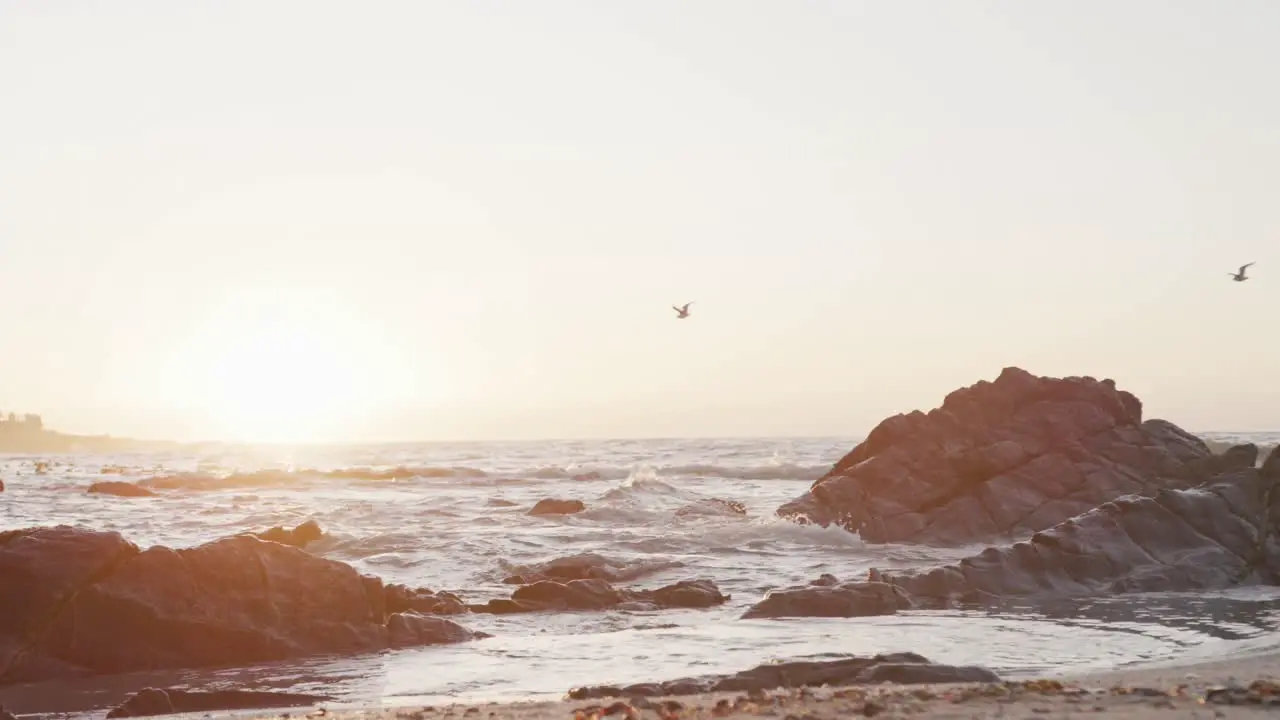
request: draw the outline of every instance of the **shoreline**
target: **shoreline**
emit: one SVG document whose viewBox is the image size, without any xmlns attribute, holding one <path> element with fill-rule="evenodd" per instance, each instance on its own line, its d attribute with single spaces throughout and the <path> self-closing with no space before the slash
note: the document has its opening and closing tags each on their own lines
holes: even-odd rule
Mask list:
<svg viewBox="0 0 1280 720">
<path fill-rule="evenodd" d="M 855 717 L 1029 718 L 1085 714 L 1096 717 L 1135 720 L 1176 717 L 1207 718 L 1270 716 L 1280 708 L 1280 641 L 1273 640 L 1254 648 L 1242 648 L 1242 656 L 1164 661 L 1111 670 L 1053 673 L 992 683 L 846 685 L 739 692 L 709 692 L 687 695 L 641 698 L 568 699 L 534 695 L 523 699 L 422 704 L 324 704 L 273 709 L 244 709 L 150 717 L 224 717 L 242 720 L 275 720 L 304 716 L 312 719 L 343 720 L 601 720 L 605 718 L 675 720 L 786 718 L 793 720 L 831 720 Z"/>
</svg>

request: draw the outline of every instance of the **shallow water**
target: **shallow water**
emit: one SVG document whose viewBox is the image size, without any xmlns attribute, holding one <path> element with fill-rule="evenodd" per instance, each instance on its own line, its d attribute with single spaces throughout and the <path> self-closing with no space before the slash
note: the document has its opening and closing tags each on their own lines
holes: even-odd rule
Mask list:
<svg viewBox="0 0 1280 720">
<path fill-rule="evenodd" d="M 1260 642 L 1280 626 L 1280 593 L 1268 588 L 1213 594 L 1107 598 L 1036 608 L 1009 608 L 996 612 L 914 612 L 888 617 L 850 619 L 739 620 L 742 611 L 770 588 L 806 582 L 825 572 L 844 578 L 862 577 L 868 568 L 924 566 L 961 557 L 973 550 L 867 545 L 843 530 L 799 526 L 774 518 L 774 508 L 799 494 L 855 443 L 849 438 L 432 444 L 317 449 L 57 457 L 6 456 L 0 463 L 6 490 L 0 497 L 0 529 L 62 523 L 117 530 L 139 545 L 189 546 L 237 532 L 317 520 L 330 536 L 307 549 L 395 582 L 455 591 L 471 602 L 507 595 L 512 588 L 500 581 L 517 565 L 586 552 L 666 568 L 627 584 L 652 588 L 684 578 L 713 578 L 732 599 L 724 607 L 699 611 L 573 613 L 462 617 L 463 624 L 496 636 L 473 643 L 247 669 L 145 674 L 0 690 L 0 702 L 19 712 L 83 710 L 116 702 L 127 693 L 148 686 L 218 686 L 324 692 L 346 703 L 415 703 L 560 695 L 572 685 L 660 680 L 699 674 L 737 671 L 771 660 L 828 657 L 909 649 L 941 662 L 982 664 L 1005 674 L 1105 668 L 1196 654 L 1234 653 L 1242 643 Z M 401 480 L 355 480 L 303 476 L 289 484 L 201 492 L 176 490 L 155 498 L 120 498 L 85 494 L 86 485 L 100 479 L 135 479 L 174 472 L 398 466 L 420 468 L 420 476 Z M 566 517 L 529 517 L 524 511 L 545 497 L 581 498 L 588 510 Z M 676 510 L 709 497 L 737 500 L 749 509 L 746 517 L 705 513 L 677 517 Z M 1280 434 L 1222 434 L 1210 439 L 1275 444 Z M 35 473 L 36 459 L 54 461 L 47 473 Z M 122 466 L 124 474 L 102 475 L 106 466 Z"/>
</svg>

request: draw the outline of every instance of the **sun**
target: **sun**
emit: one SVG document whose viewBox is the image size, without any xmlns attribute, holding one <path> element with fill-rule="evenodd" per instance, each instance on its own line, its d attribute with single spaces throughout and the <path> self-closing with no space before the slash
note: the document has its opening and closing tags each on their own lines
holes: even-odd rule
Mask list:
<svg viewBox="0 0 1280 720">
<path fill-rule="evenodd" d="M 240 302 L 219 309 L 197 333 L 187 357 L 184 388 L 187 403 L 221 441 L 289 444 L 346 440 L 358 421 L 388 406 L 395 398 L 406 396 L 419 378 L 396 372 L 394 354 L 350 314 L 318 302 L 294 300 L 286 302 Z"/>
</svg>

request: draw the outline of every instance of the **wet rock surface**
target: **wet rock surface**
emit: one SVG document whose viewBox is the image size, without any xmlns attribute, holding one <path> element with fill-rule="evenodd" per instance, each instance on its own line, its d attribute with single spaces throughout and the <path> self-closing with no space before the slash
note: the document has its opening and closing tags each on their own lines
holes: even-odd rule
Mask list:
<svg viewBox="0 0 1280 720">
<path fill-rule="evenodd" d="M 733 675 L 701 677 L 625 686 L 599 686 L 575 688 L 569 691 L 568 698 L 576 700 L 621 697 L 655 697 L 688 695 L 706 692 L 728 692 L 761 691 L 783 688 L 850 685 L 850 684 L 887 682 L 906 684 L 956 682 L 998 682 L 999 678 L 989 670 L 978 667 L 938 665 L 915 653 L 894 653 L 865 658 L 850 658 L 830 661 L 792 662 L 762 665 Z"/>
<path fill-rule="evenodd" d="M 504 584 L 529 584 L 545 580 L 567 581 L 586 579 L 601 579 L 610 582 L 626 582 L 654 573 L 684 565 L 678 561 L 628 561 L 611 559 L 594 553 L 583 553 L 525 566 L 511 567 L 512 574 L 503 579 Z"/>
<path fill-rule="evenodd" d="M 899 611 L 912 608 L 914 604 L 909 595 L 899 587 L 881 582 L 851 582 L 816 585 L 772 591 L 743 614 L 742 619 L 794 617 L 857 617 L 894 614 Z"/>
<path fill-rule="evenodd" d="M 745 505 L 741 502 L 719 498 L 705 498 L 679 508 L 674 515 L 678 517 L 693 517 L 703 515 L 721 516 L 730 515 L 745 516 L 747 512 Z"/>
<path fill-rule="evenodd" d="M 894 584 L 906 590 L 918 604 L 934 606 L 997 602 L 1006 598 L 1054 598 L 1130 592 L 1188 591 L 1280 583 L 1280 491 L 1280 449 L 1273 451 L 1260 470 L 1251 468 L 1219 476 L 1214 482 L 1194 489 L 1158 491 L 1153 497 L 1131 496 L 1120 498 L 1008 547 L 993 547 L 953 564 L 917 571 L 870 571 L 871 580 Z"/>
<path fill-rule="evenodd" d="M 258 538 L 266 541 L 275 542 L 301 548 L 324 537 L 324 532 L 317 522 L 313 520 L 309 520 L 291 529 L 278 526 L 265 531 L 253 534 Z"/>
<path fill-rule="evenodd" d="M 539 501 L 528 511 L 527 515 L 560 515 L 575 514 L 585 510 L 585 505 L 581 500 L 571 499 L 556 499 L 548 498 Z"/>
<path fill-rule="evenodd" d="M 146 688 L 135 694 L 107 714 L 106 718 L 126 718 L 185 713 L 295 707 L 304 707 L 331 700 L 326 696 L 296 694 L 279 692 L 224 690 L 202 692 L 177 689 Z"/>
<path fill-rule="evenodd" d="M 95 482 L 89 486 L 87 492 L 93 494 L 103 494 L 124 497 L 155 497 L 156 493 L 148 489 L 130 482 L 116 481 Z"/>
<path fill-rule="evenodd" d="M 0 684 L 149 669 L 240 665 L 314 655 L 370 652 L 401 645 L 459 641 L 471 637 L 450 626 L 387 612 L 386 592 L 380 579 L 363 576 L 344 563 L 316 557 L 297 548 L 241 535 L 178 551 L 163 546 L 142 550 L 115 533 L 60 526 L 0 532 L 0 659 Z"/>
<path fill-rule="evenodd" d="M 722 594 L 714 582 L 707 580 L 687 580 L 653 590 L 618 589 L 601 579 L 585 579 L 567 582 L 543 581 L 517 588 L 508 599 L 496 599 L 482 605 L 471 605 L 470 610 L 478 613 L 505 614 L 552 611 L 596 611 L 612 609 L 649 610 L 681 608 L 706 608 L 722 604 L 730 598 Z"/>
<path fill-rule="evenodd" d="M 839 524 L 869 542 L 944 545 L 1023 537 L 1128 494 L 1152 495 L 1159 490 L 1196 486 L 1219 474 L 1253 467 L 1256 457 L 1246 446 L 1215 456 L 1203 441 L 1162 420 L 1143 421 L 1141 403 L 1132 394 L 1117 389 L 1113 381 L 1082 377 L 1057 378 L 1037 377 L 1017 368 L 1006 368 L 994 382 L 983 381 L 949 394 L 941 407 L 926 413 L 918 411 L 886 419 L 803 496 L 777 509 L 780 516 L 826 525 Z"/>
<path fill-rule="evenodd" d="M 394 584 L 385 586 L 385 599 L 387 613 L 412 612 L 428 615 L 453 615 L 468 612 L 467 605 L 455 594 L 443 591 L 437 592 L 424 588 L 409 588 L 403 585 Z"/>
</svg>

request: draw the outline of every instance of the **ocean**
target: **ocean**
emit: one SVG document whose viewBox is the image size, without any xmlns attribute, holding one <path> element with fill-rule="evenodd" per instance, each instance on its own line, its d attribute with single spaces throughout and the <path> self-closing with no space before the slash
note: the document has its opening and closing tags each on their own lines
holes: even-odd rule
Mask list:
<svg viewBox="0 0 1280 720">
<path fill-rule="evenodd" d="M 1102 669 L 1195 656 L 1220 657 L 1280 642 L 1280 588 L 1248 588 L 1226 592 L 1103 597 L 1046 606 L 980 611 L 923 611 L 856 619 L 741 620 L 741 613 L 770 589 L 805 583 L 826 572 L 843 579 L 860 578 L 870 568 L 929 566 L 968 555 L 976 549 L 866 545 L 845 530 L 804 526 L 775 518 L 774 509 L 800 494 L 856 443 L 855 438 L 786 438 L 778 439 L 696 439 L 413 444 L 315 448 L 205 449 L 199 452 L 0 457 L 0 529 L 64 523 L 117 531 L 139 545 L 191 546 L 235 533 L 316 520 L 328 534 L 307 551 L 345 562 L 386 581 L 455 592 L 471 603 L 508 595 L 513 587 L 501 581 L 524 565 L 587 552 L 628 564 L 638 576 L 628 587 L 656 587 L 686 578 L 711 578 L 733 599 L 722 607 L 691 611 L 556 613 L 460 616 L 460 623 L 494 637 L 463 644 L 245 668 L 146 673 L 0 689 L 0 702 L 14 710 L 76 713 L 108 705 L 143 687 L 273 689 L 336 695 L 342 705 L 401 705 L 561 696 L 574 685 L 651 681 L 742 670 L 766 662 L 914 650 L 937 662 L 984 665 L 1006 676 Z M 396 481 L 301 476 L 294 484 L 210 491 L 165 491 L 160 498 L 126 498 L 85 493 L 90 482 L 106 479 L 130 480 L 179 472 L 240 473 L 267 468 L 326 470 L 357 467 L 417 467 L 417 476 Z M 568 516 L 528 516 L 525 511 L 542 498 L 580 498 L 587 510 Z M 1269 447 L 1280 441 L 1280 432 L 1201 434 L 1217 448 L 1246 441 Z M 697 503 L 710 497 L 741 502 L 746 516 L 719 512 Z"/>
</svg>

